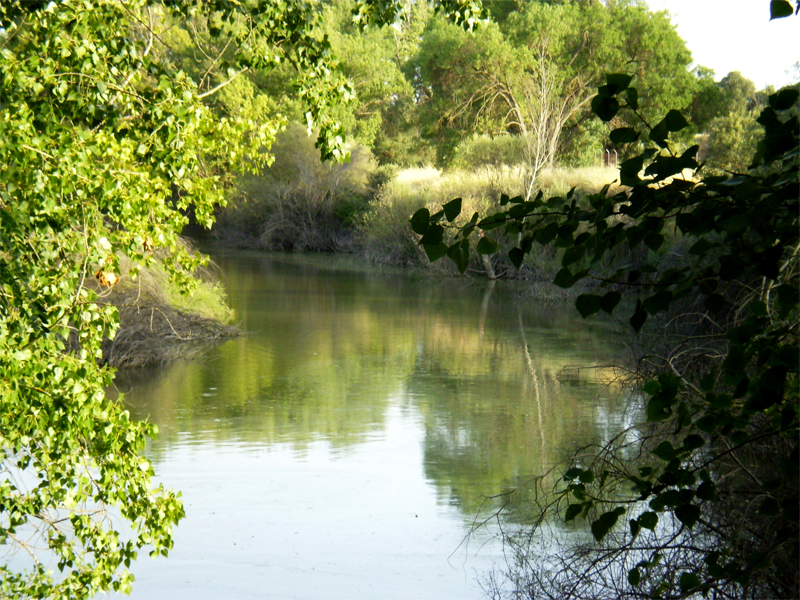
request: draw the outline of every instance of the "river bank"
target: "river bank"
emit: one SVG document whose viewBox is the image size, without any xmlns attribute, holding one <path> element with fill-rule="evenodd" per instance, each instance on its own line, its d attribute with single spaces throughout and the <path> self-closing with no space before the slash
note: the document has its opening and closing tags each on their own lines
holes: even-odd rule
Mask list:
<svg viewBox="0 0 800 600">
<path fill-rule="evenodd" d="M 135 368 L 165 364 L 178 359 L 189 359 L 197 356 L 216 344 L 241 334 L 240 329 L 234 325 L 235 314 L 228 304 L 226 291 L 219 278 L 219 273 L 213 262 L 193 274 L 193 289 L 185 292 L 174 282 L 165 270 L 161 261 L 162 257 L 157 257 L 149 266 L 141 268 L 135 277 L 131 276 L 131 263 L 123 255 L 120 259 L 121 272 L 118 280 L 113 287 L 101 294 L 101 302 L 115 306 L 119 313 L 120 325 L 115 337 L 104 339 L 102 362 L 114 368 Z M 185 238 L 182 243 L 191 249 L 194 243 Z"/>
</svg>

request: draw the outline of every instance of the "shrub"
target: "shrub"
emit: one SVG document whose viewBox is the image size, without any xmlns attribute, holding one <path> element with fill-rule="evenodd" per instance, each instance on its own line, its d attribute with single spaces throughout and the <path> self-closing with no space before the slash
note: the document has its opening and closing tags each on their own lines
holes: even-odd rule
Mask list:
<svg viewBox="0 0 800 600">
<path fill-rule="evenodd" d="M 216 234 L 234 245 L 252 246 L 273 250 L 304 251 L 331 251 L 352 249 L 352 224 L 358 214 L 365 210 L 372 191 L 370 184 L 376 168 L 372 155 L 366 147 L 355 145 L 350 148 L 350 161 L 341 163 L 321 162 L 313 140 L 300 124 L 292 124 L 280 135 L 273 148 L 275 156 L 274 164 L 257 176 L 246 176 L 242 178 L 228 206 L 220 216 Z"/>
<path fill-rule="evenodd" d="M 485 135 L 476 135 L 458 144 L 453 155 L 452 166 L 456 168 L 469 169 L 474 167 L 497 166 L 503 165 L 512 166 L 522 163 L 524 159 L 524 141 L 521 136 L 503 135 L 492 137 Z"/>
</svg>

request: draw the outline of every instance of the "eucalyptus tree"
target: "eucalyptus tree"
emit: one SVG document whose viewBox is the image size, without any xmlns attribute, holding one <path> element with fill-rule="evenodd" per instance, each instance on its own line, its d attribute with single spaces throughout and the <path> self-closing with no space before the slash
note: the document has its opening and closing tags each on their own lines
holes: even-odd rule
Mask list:
<svg viewBox="0 0 800 600">
<path fill-rule="evenodd" d="M 687 70 L 691 56 L 665 13 L 652 13 L 641 3 L 624 1 L 611 3 L 587 2 L 528 2 L 504 13 L 500 24 L 490 24 L 473 33 L 465 33 L 439 19 L 431 22 L 423 37 L 419 51 L 410 68 L 419 74 L 416 85 L 429 135 L 440 138 L 443 156 L 464 136 L 472 132 L 521 135 L 530 141 L 528 153 L 534 175 L 566 152 L 576 152 L 574 145 L 603 144 L 603 139 L 585 140 L 583 124 L 590 114 L 589 103 L 604 74 L 634 64 L 641 85 L 648 93 L 641 107 L 649 116 L 669 106 L 686 106 L 690 101 L 695 78 Z"/>
<path fill-rule="evenodd" d="M 132 421 L 123 404 L 110 401 L 103 391 L 112 381 L 113 371 L 100 363 L 102 338 L 113 336 L 118 325 L 117 310 L 101 301 L 107 289 L 118 281 L 120 252 L 137 264 L 147 264 L 158 247 L 171 250 L 165 264 L 173 276 L 190 286 L 190 274 L 200 260 L 183 252 L 176 242 L 190 205 L 201 225 L 211 224 L 214 204 L 225 202 L 219 183 L 220 168 L 256 168 L 268 161 L 267 149 L 281 123 L 279 115 L 256 122 L 248 114 L 220 117 L 203 103 L 252 69 L 268 70 L 287 61 L 293 68 L 294 93 L 304 105 L 306 125 L 318 131 L 317 146 L 323 158 L 343 157 L 343 132 L 330 113 L 332 105 L 351 96 L 351 88 L 337 72 L 314 2 L 206 2 L 202 0 L 7 0 L 0 4 L 0 497 L 0 594 L 4 597 L 90 597 L 103 590 L 130 590 L 132 576 L 127 569 L 143 547 L 165 556 L 173 545 L 172 528 L 185 514 L 178 495 L 152 483 L 153 467 L 139 454 L 147 437 L 156 433 L 152 425 Z M 207 59 L 214 75 L 197 80 L 180 68 L 162 23 L 174 18 L 192 22 L 223 50 Z M 356 4 L 354 17 L 359 24 L 392 22 L 398 7 L 390 0 L 364 0 Z M 466 0 L 443 0 L 440 4 L 458 22 L 469 27 L 481 14 Z"/>
</svg>

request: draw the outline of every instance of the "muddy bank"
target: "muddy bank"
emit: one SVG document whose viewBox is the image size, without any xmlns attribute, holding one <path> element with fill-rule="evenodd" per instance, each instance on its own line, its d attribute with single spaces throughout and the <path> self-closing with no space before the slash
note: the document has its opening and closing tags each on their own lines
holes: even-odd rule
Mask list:
<svg viewBox="0 0 800 600">
<path fill-rule="evenodd" d="M 118 307 L 121 325 L 113 340 L 106 340 L 103 346 L 103 361 L 110 366 L 120 368 L 135 368 L 163 364 L 179 359 L 191 359 L 225 340 L 241 335 L 241 331 L 233 325 L 226 325 L 215 319 L 192 313 L 178 310 L 168 305 L 150 305 L 143 304 Z"/>
</svg>

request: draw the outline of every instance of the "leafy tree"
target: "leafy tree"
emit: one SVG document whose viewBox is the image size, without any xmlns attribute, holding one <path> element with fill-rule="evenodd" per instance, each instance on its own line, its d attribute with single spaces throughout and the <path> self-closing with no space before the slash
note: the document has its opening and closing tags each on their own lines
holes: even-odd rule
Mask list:
<svg viewBox="0 0 800 600">
<path fill-rule="evenodd" d="M 741 172 L 745 171 L 750 164 L 755 152 L 761 128 L 756 120 L 764 102 L 764 94 L 757 94 L 753 83 L 738 72 L 732 72 L 716 83 L 704 73 L 701 80 L 700 89 L 690 108 L 690 114 L 695 125 L 707 136 L 705 142 L 706 149 L 705 158 L 710 166 L 720 169 Z"/>
<path fill-rule="evenodd" d="M 652 13 L 637 3 L 528 2 L 506 15 L 500 25 L 489 24 L 474 34 L 467 34 L 439 19 L 432 20 L 424 34 L 418 54 L 406 69 L 414 78 L 427 135 L 438 137 L 442 161 L 446 162 L 453 147 L 465 136 L 474 132 L 531 136 L 533 160 L 548 166 L 578 138 L 589 112 L 589 102 L 604 73 L 635 63 L 641 84 L 648 92 L 641 105 L 646 115 L 656 114 L 668 106 L 689 104 L 694 78 L 686 69 L 692 57 L 663 13 Z"/>
<path fill-rule="evenodd" d="M 800 467 L 798 404 L 798 319 L 800 243 L 798 184 L 800 145 L 798 140 L 797 89 L 789 87 L 770 96 L 757 121 L 765 129 L 752 170 L 738 176 L 704 176 L 696 160 L 697 145 L 676 153 L 670 139 L 689 126 L 682 114 L 674 109 L 654 125 L 644 118 L 631 75 L 609 75 L 591 103 L 601 120 L 614 121 L 622 111 L 639 126 L 614 129 L 610 139 L 619 144 L 646 142 L 649 147 L 620 166 L 620 180 L 630 191 L 611 196 L 604 192 L 584 198 L 502 198 L 503 210 L 493 215 L 458 222 L 462 202 L 455 198 L 434 215 L 422 208 L 410 222 L 431 260 L 447 255 L 463 271 L 467 266 L 474 236 L 478 254 L 491 254 L 500 248 L 491 231 L 501 229 L 518 243 L 508 251 L 508 259 L 519 267 L 535 243 L 563 248 L 562 266 L 553 283 L 567 289 L 582 280 L 595 280 L 596 290 L 577 296 L 576 307 L 583 317 L 624 307 L 622 290 L 634 290 L 638 297 L 630 309 L 629 325 L 638 334 L 651 319 L 667 334 L 668 342 L 643 358 L 640 367 L 646 424 L 582 453 L 581 458 L 562 472 L 553 495 L 541 505 L 540 529 L 556 514 L 568 521 L 587 517 L 597 546 L 565 550 L 531 567 L 532 556 L 523 552 L 517 592 L 527 597 L 587 598 L 682 597 L 796 597 L 800 591 L 798 572 L 798 474 Z M 635 250 L 643 245 L 655 254 L 666 246 L 681 259 L 671 263 L 636 260 Z M 692 179 L 681 177 L 685 168 L 697 171 Z"/>
<path fill-rule="evenodd" d="M 722 117 L 734 110 L 747 109 L 753 109 L 756 102 L 756 91 L 753 82 L 744 77 L 738 72 L 731 72 L 718 82 L 714 81 L 714 72 L 708 69 L 699 68 L 696 72 L 698 79 L 698 87 L 694 98 L 689 108 L 692 122 L 700 132 L 704 132 L 711 121 L 717 118 Z"/>
<path fill-rule="evenodd" d="M 174 251 L 165 264 L 175 278 L 189 286 L 190 274 L 200 260 L 180 250 L 176 238 L 186 220 L 183 212 L 191 205 L 200 224 L 211 224 L 214 204 L 224 202 L 218 173 L 233 168 L 256 168 L 265 162 L 280 120 L 251 120 L 257 110 L 220 117 L 202 103 L 250 70 L 265 70 L 288 61 L 294 69 L 295 95 L 306 105 L 306 123 L 318 130 L 317 146 L 324 159 L 343 155 L 342 130 L 330 113 L 333 104 L 351 95 L 348 85 L 335 71 L 318 12 L 312 2 L 235 2 L 116 0 L 8 0 L 0 4 L 0 449 L 0 548 L 13 559 L 0 567 L 0 594 L 4 597 L 91 597 L 103 590 L 129 590 L 132 577 L 127 569 L 142 548 L 149 547 L 152 554 L 166 554 L 172 546 L 171 528 L 185 514 L 177 494 L 152 484 L 152 467 L 139 453 L 154 427 L 133 421 L 121 404 L 109 401 L 104 392 L 114 372 L 100 363 L 102 338 L 115 335 L 118 313 L 102 299 L 119 278 L 120 253 L 136 264 L 147 264 L 158 247 Z M 223 49 L 208 61 L 208 77 L 195 80 L 178 66 L 179 56 L 162 47 L 162 24 L 176 21 L 195 26 L 202 45 Z M 363 0 L 354 7 L 360 22 L 390 23 L 398 7 L 387 0 Z M 442 0 L 441 5 L 467 27 L 481 14 L 466 0 Z"/>
<path fill-rule="evenodd" d="M 750 165 L 756 150 L 761 131 L 761 127 L 757 121 L 758 111 L 754 109 L 749 109 L 744 106 L 738 106 L 724 115 L 714 119 L 708 124 L 706 146 L 707 144 L 706 159 L 709 166 L 733 172 L 745 172 Z"/>
<path fill-rule="evenodd" d="M 354 1 L 337 1 L 326 9 L 324 19 L 333 50 L 339 62 L 339 69 L 351 82 L 356 94 L 356 99 L 336 112 L 338 119 L 352 139 L 369 147 L 373 146 L 384 128 L 387 113 L 395 103 L 409 100 L 412 95 L 412 89 L 400 69 L 402 59 L 397 55 L 403 50 L 395 34 L 399 31 L 393 27 L 373 28 L 363 31 L 352 23 L 351 13 Z"/>
</svg>

